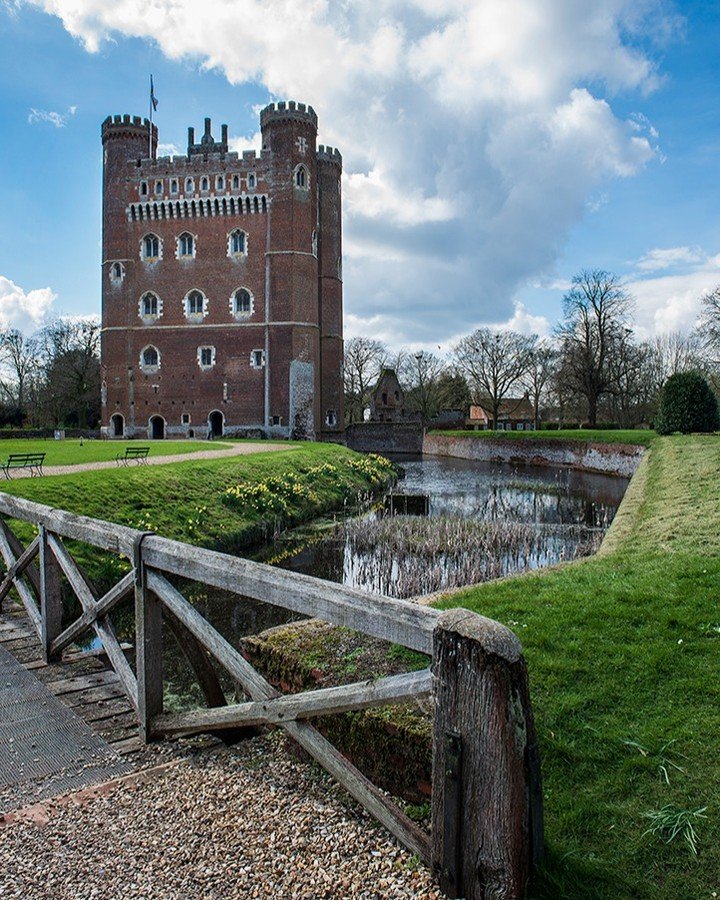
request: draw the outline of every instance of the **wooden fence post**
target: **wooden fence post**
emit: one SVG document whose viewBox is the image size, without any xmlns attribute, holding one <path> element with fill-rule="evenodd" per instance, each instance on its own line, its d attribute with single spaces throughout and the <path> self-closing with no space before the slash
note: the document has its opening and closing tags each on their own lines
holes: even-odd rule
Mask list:
<svg viewBox="0 0 720 900">
<path fill-rule="evenodd" d="M 148 533 L 143 533 L 135 540 L 133 551 L 135 574 L 136 663 L 136 671 L 138 694 L 138 714 L 140 737 L 146 743 L 154 737 L 151 724 L 154 717 L 162 713 L 163 705 L 162 615 L 161 605 L 147 588 L 145 568 L 142 557 L 142 542 Z"/>
<path fill-rule="evenodd" d="M 538 755 L 528 688 L 527 670 L 519 641 L 511 631 L 500 624 L 463 609 L 451 609 L 441 615 L 434 631 L 433 652 L 434 698 L 432 817 L 433 866 L 443 891 L 451 897 L 478 900 L 523 898 L 534 866 L 543 855 L 542 801 Z"/>
<path fill-rule="evenodd" d="M 48 544 L 48 533 L 46 527 L 38 524 L 39 542 L 39 561 L 40 565 L 39 580 L 39 604 L 41 616 L 41 641 L 45 662 L 50 662 L 50 645 L 58 637 L 62 630 L 62 609 L 60 571 L 56 558 Z"/>
</svg>

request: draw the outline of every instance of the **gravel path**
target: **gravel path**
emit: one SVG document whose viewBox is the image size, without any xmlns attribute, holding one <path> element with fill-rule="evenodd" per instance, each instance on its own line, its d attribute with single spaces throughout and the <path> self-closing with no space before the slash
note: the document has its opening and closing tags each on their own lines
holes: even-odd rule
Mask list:
<svg viewBox="0 0 720 900">
<path fill-rule="evenodd" d="M 274 442 L 265 442 L 261 443 L 234 444 L 230 447 L 216 450 L 206 450 L 183 454 L 178 454 L 163 456 L 148 456 L 147 465 L 157 465 L 202 459 L 212 459 L 278 451 L 294 449 L 289 444 Z M 70 474 L 82 471 L 119 468 L 115 461 L 100 461 L 73 465 L 43 467 L 44 474 L 48 476 Z M 12 480 L 31 477 L 29 470 L 12 470 L 18 474 L 13 474 Z M 137 463 L 129 463 L 128 468 L 138 468 Z"/>
<path fill-rule="evenodd" d="M 285 739 L 278 731 L 246 742 L 219 754 L 190 760 L 160 773 L 151 783 L 124 784 L 81 805 L 66 805 L 41 826 L 17 821 L 0 830 L 0 897 L 28 900 L 135 900 L 216 900 L 276 898 L 337 898 L 437 900 L 442 897 L 425 867 L 399 846 L 314 765 L 291 758 Z"/>
</svg>

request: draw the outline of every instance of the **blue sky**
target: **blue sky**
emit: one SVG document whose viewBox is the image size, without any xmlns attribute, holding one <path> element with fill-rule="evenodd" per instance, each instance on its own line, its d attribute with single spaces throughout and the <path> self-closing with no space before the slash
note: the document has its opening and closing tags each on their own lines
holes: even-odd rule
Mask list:
<svg viewBox="0 0 720 900">
<path fill-rule="evenodd" d="M 101 120 L 111 113 L 147 114 L 149 72 L 154 74 L 161 142 L 183 149 L 188 125 L 226 122 L 236 143 L 251 147 L 257 127 L 257 106 L 287 96 L 314 104 L 320 116 L 320 140 L 342 147 L 345 163 L 345 288 L 347 333 L 384 337 L 389 343 L 444 349 L 463 334 L 484 323 L 547 331 L 559 316 L 562 293 L 573 273 L 584 267 L 603 267 L 622 274 L 637 300 L 636 322 L 640 336 L 693 325 L 700 295 L 720 282 L 720 92 L 715 62 L 720 39 L 717 3 L 611 0 L 587 7 L 566 0 L 359 0 L 350 7 L 315 0 L 157 1 L 150 6 L 137 0 L 30 0 L 0 5 L 0 105 L 4 130 L 4 164 L 0 169 L 5 207 L 0 245 L 0 324 L 33 330 L 50 314 L 97 314 L 100 302 Z"/>
</svg>

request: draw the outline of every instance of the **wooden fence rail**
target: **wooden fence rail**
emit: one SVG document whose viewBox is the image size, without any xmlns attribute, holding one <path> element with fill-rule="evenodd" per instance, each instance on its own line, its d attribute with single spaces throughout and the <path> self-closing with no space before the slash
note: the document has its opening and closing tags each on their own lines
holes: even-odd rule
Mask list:
<svg viewBox="0 0 720 900">
<path fill-rule="evenodd" d="M 280 726 L 312 756 L 395 837 L 432 866 L 446 895 L 465 898 L 521 898 L 543 852 L 542 807 L 539 764 L 525 662 L 516 636 L 501 624 L 459 608 L 443 613 L 411 602 L 383 597 L 49 507 L 0 493 L 0 515 L 34 525 L 38 533 L 25 548 L 6 520 L 0 518 L 0 551 L 7 570 L 0 584 L 0 605 L 14 587 L 38 635 L 46 659 L 60 658 L 64 649 L 88 631 L 94 631 L 138 716 L 140 735 L 146 741 L 172 736 L 262 725 Z M 197 610 L 167 576 L 194 581 L 320 619 L 422 652 L 432 658 L 431 669 L 283 697 Z M 312 718 L 418 698 L 432 698 L 434 711 L 433 745 L 432 830 L 429 836 L 351 763 L 309 722 Z M 163 711 L 162 625 L 170 627 L 201 685 L 207 708 L 172 714 Z M 126 558 L 133 568 L 100 597 L 68 549 L 66 540 L 82 542 Z M 112 611 L 135 594 L 135 669 L 130 664 L 113 628 Z M 79 601 L 82 614 L 63 628 L 60 588 L 63 578 Z M 248 700 L 228 703 L 218 676 L 218 666 L 240 685 Z"/>
</svg>

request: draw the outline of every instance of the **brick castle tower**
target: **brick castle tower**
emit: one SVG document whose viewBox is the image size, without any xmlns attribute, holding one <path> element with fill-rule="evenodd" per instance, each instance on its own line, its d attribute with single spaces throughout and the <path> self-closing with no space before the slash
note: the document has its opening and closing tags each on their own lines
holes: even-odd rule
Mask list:
<svg viewBox="0 0 720 900">
<path fill-rule="evenodd" d="M 272 435 L 337 439 L 343 423 L 341 221 L 341 155 L 336 149 L 316 145 L 317 117 L 312 107 L 294 102 L 271 104 L 261 111 L 262 152 L 229 153 L 226 124 L 218 141 L 213 138 L 209 118 L 199 142 L 189 128 L 187 156 L 157 158 L 157 129 L 147 119 L 125 115 L 106 118 L 101 128 L 104 153 L 102 300 L 102 424 L 107 436 L 150 438 L 217 435 Z"/>
</svg>

